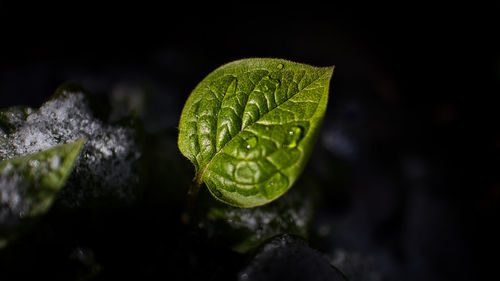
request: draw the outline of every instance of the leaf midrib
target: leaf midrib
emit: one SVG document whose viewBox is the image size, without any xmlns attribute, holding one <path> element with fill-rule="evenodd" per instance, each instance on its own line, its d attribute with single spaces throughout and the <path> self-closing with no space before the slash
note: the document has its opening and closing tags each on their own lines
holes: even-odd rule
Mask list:
<svg viewBox="0 0 500 281">
<path fill-rule="evenodd" d="M 265 116 L 276 109 L 280 106 L 288 101 L 295 96 L 303 91 L 311 85 L 322 78 L 323 76 L 328 74 L 328 72 L 325 72 L 306 86 L 297 92 L 286 99 L 281 103 L 274 108 L 272 109 L 260 116 L 258 120 L 254 121 L 243 128 L 239 131 L 217 151 L 205 166 L 202 171 L 199 175 L 195 180 L 196 185 L 201 185 L 204 175 L 217 155 L 222 152 L 227 145 L 231 142 L 243 131 L 260 120 Z"/>
</svg>

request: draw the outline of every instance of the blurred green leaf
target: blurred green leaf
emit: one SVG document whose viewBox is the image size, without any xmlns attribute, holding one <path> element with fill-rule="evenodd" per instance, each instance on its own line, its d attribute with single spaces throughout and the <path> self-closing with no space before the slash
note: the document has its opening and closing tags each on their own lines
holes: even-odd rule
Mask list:
<svg viewBox="0 0 500 281">
<path fill-rule="evenodd" d="M 19 226 L 20 220 L 33 218 L 42 215 L 48 211 L 52 204 L 58 192 L 64 185 L 79 155 L 85 139 L 80 140 L 26 156 L 0 161 L 0 246 L 5 246 L 12 233 L 11 232 Z"/>
</svg>

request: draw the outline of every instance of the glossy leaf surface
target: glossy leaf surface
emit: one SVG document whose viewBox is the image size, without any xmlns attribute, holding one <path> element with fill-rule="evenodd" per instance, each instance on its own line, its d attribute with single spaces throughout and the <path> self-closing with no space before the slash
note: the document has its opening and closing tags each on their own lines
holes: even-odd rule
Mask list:
<svg viewBox="0 0 500 281">
<path fill-rule="evenodd" d="M 205 183 L 214 197 L 227 204 L 240 207 L 251 207 L 265 204 L 279 197 L 291 187 L 304 168 L 317 136 L 326 110 L 330 80 L 333 73 L 333 67 L 315 67 L 279 59 L 244 59 L 224 65 L 207 76 L 192 92 L 185 105 L 180 119 L 178 144 L 181 152 L 194 164 L 196 170 L 195 183 Z"/>
</svg>

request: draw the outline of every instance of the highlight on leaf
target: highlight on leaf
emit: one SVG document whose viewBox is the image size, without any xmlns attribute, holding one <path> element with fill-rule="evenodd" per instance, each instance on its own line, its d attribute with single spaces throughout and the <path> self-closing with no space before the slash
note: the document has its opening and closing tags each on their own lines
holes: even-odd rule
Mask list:
<svg viewBox="0 0 500 281">
<path fill-rule="evenodd" d="M 224 203 L 238 207 L 254 207 L 273 201 L 287 191 L 296 181 L 306 164 L 318 135 L 327 106 L 329 86 L 334 67 L 316 67 L 280 59 L 255 58 L 235 61 L 222 66 L 211 73 L 197 85 L 189 97 L 181 114 L 178 143 L 181 153 L 194 164 L 196 172 L 193 186 L 195 190 L 204 182 L 213 196 Z"/>
</svg>

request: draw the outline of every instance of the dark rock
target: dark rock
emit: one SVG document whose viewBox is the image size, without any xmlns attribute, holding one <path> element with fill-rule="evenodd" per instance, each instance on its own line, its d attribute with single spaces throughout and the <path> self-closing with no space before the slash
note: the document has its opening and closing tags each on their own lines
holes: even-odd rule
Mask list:
<svg viewBox="0 0 500 281">
<path fill-rule="evenodd" d="M 332 266 L 326 258 L 319 252 L 307 246 L 304 241 L 286 234 L 275 238 L 263 245 L 247 267 L 239 273 L 238 281 L 268 281 L 273 280 L 302 281 L 300 280 L 308 281 L 312 280 L 319 281 L 341 281 L 346 280 L 342 273 Z"/>
</svg>

